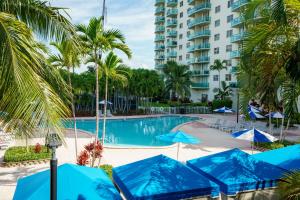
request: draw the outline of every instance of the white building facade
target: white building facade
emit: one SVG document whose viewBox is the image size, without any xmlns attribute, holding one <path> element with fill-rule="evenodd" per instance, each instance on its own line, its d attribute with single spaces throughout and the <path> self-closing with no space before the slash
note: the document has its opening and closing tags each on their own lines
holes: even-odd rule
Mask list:
<svg viewBox="0 0 300 200">
<path fill-rule="evenodd" d="M 214 88 L 219 88 L 219 80 L 224 81 L 233 88 L 237 87 L 236 72 L 236 67 L 239 61 L 240 51 L 240 42 L 244 34 L 243 21 L 239 11 L 243 6 L 247 4 L 248 0 L 156 0 L 155 1 L 155 68 L 160 72 L 164 64 L 169 60 L 177 61 L 178 63 L 188 65 L 193 74 L 192 78 L 191 95 L 191 99 L 195 102 L 210 100 L 214 100 Z M 216 59 L 225 60 L 228 68 L 221 71 L 220 78 L 218 71 L 211 71 L 209 67 L 213 64 Z"/>
</svg>

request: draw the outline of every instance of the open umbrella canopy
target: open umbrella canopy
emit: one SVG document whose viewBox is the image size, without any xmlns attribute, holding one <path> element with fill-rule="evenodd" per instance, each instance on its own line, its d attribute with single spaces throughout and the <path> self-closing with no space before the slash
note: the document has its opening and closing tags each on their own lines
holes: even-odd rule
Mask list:
<svg viewBox="0 0 300 200">
<path fill-rule="evenodd" d="M 104 105 L 105 104 L 105 100 L 103 100 L 99 102 L 100 104 Z M 108 101 L 107 100 L 107 104 L 112 105 L 112 102 Z"/>
<path fill-rule="evenodd" d="M 104 171 L 100 169 L 92 168 L 70 164 L 64 164 L 58 167 L 57 186 L 57 195 L 58 199 L 64 200 L 69 199 L 94 199 L 105 200 L 109 199 L 118 200 L 122 200 L 118 192 L 109 178 Z M 13 200 L 22 200 L 27 199 L 33 200 L 50 199 L 50 170 L 46 170 L 18 180 L 16 189 Z"/>
<path fill-rule="evenodd" d="M 253 106 L 249 105 L 248 106 L 248 113 L 251 119 L 253 120 L 265 118 L 263 115 L 259 114 L 261 111 L 257 108 Z"/>
<path fill-rule="evenodd" d="M 157 139 L 168 142 L 179 143 L 192 144 L 196 144 L 200 143 L 200 140 L 190 135 L 185 133 L 182 131 L 178 130 L 178 131 L 174 133 L 172 131 L 171 133 L 162 135 L 156 136 Z"/>
<path fill-rule="evenodd" d="M 252 111 L 253 112 L 258 113 L 262 112 L 260 109 L 251 105 L 248 105 L 248 111 Z"/>
<path fill-rule="evenodd" d="M 240 131 L 232 133 L 232 136 L 237 139 L 245 140 L 253 142 L 267 142 L 265 143 L 277 141 L 278 139 L 267 133 L 256 129 L 245 129 Z"/>
<path fill-rule="evenodd" d="M 221 113 L 233 113 L 233 110 L 229 108 L 225 107 L 221 107 L 223 108 L 220 108 L 213 110 L 214 112 Z"/>
<path fill-rule="evenodd" d="M 282 113 L 278 112 L 272 112 L 271 114 L 271 118 L 281 119 L 285 117 L 284 116 Z M 267 114 L 266 117 L 269 117 L 270 114 Z"/>
</svg>

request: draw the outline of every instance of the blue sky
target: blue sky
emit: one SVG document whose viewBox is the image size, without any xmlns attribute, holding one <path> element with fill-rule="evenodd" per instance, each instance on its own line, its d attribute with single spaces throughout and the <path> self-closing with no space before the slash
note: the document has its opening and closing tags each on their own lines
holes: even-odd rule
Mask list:
<svg viewBox="0 0 300 200">
<path fill-rule="evenodd" d="M 154 60 L 153 62 L 154 54 L 154 0 L 106 0 L 107 13 L 106 28 L 116 28 L 122 31 L 126 38 L 127 43 L 133 52 L 133 58 L 129 61 L 123 54 L 118 53 L 125 63 L 134 68 L 143 68 L 154 69 Z M 87 24 L 90 18 L 95 16 L 100 17 L 102 10 L 102 0 L 50 0 L 52 6 L 55 6 L 69 8 L 68 12 L 73 23 L 82 23 Z M 81 72 L 86 69 L 80 69 Z"/>
</svg>

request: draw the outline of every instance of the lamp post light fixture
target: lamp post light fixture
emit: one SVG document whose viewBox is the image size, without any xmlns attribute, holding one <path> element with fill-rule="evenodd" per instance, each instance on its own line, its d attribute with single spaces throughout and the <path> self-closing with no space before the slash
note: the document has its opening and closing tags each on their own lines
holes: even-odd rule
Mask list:
<svg viewBox="0 0 300 200">
<path fill-rule="evenodd" d="M 51 149 L 50 171 L 50 200 L 57 200 L 57 165 L 56 150 L 58 147 L 62 145 L 61 139 L 59 137 L 57 133 L 53 132 L 49 132 L 46 137 L 46 146 L 50 149 Z"/>
</svg>

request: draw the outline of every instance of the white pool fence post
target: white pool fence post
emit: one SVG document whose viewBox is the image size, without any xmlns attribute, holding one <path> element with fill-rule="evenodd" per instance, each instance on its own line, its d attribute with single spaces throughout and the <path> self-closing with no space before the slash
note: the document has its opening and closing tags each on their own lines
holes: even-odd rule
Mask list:
<svg viewBox="0 0 300 200">
<path fill-rule="evenodd" d="M 178 141 L 177 146 L 177 160 L 178 162 L 179 155 L 180 143 Z"/>
</svg>

